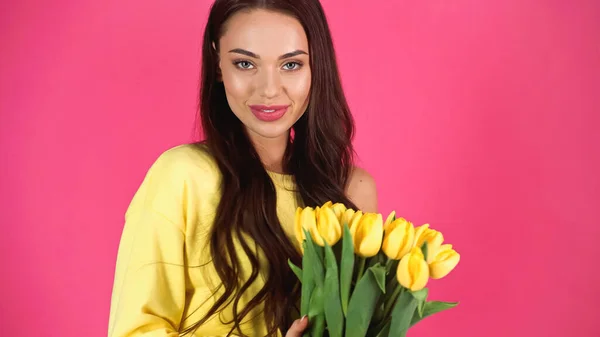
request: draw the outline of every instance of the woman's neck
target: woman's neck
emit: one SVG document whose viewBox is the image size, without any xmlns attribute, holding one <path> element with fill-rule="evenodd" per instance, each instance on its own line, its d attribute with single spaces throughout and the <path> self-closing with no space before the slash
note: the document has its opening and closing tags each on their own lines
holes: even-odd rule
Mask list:
<svg viewBox="0 0 600 337">
<path fill-rule="evenodd" d="M 283 160 L 288 145 L 289 135 L 286 134 L 276 138 L 267 138 L 249 132 L 248 135 L 263 164 L 267 170 L 278 173 L 284 173 Z"/>
</svg>

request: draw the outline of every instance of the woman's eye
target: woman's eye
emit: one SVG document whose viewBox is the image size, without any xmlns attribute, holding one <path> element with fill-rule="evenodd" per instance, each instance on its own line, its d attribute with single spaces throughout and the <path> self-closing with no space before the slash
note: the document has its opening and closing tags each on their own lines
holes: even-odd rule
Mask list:
<svg viewBox="0 0 600 337">
<path fill-rule="evenodd" d="M 289 62 L 284 65 L 285 70 L 296 70 L 300 68 L 302 66 L 298 63 L 296 62 Z"/>
<path fill-rule="evenodd" d="M 250 62 L 246 61 L 237 61 L 239 62 L 235 62 L 235 64 L 238 68 L 245 69 L 251 69 L 252 65 Z"/>
</svg>

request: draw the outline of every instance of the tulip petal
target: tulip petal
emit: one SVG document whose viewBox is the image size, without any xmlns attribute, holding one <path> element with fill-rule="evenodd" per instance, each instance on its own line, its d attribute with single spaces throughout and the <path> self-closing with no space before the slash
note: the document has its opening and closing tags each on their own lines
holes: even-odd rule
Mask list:
<svg viewBox="0 0 600 337">
<path fill-rule="evenodd" d="M 425 230 L 429 229 L 429 224 L 425 224 L 415 228 L 415 246 L 421 247 L 420 246 L 420 241 L 423 234 Z"/>
<path fill-rule="evenodd" d="M 417 291 L 423 289 L 427 284 L 429 277 L 429 267 L 426 262 L 420 248 L 414 246 L 409 253 L 402 258 L 398 266 L 397 275 L 398 282 L 404 287 L 413 291 Z"/>
<path fill-rule="evenodd" d="M 300 218 L 302 228 L 306 229 L 311 235 L 313 241 L 320 246 L 323 246 L 323 240 L 320 236 L 317 230 L 317 219 L 316 221 L 317 214 L 321 209 L 318 207 L 314 209 L 310 207 L 307 207 L 302 210 Z"/>
<path fill-rule="evenodd" d="M 298 207 L 295 214 L 294 224 L 294 228 L 296 239 L 300 246 L 301 247 L 302 247 L 302 243 L 305 239 L 303 234 L 302 227 L 302 223 L 301 219 L 302 209 L 301 207 Z"/>
<path fill-rule="evenodd" d="M 430 229 L 428 224 L 418 227 L 415 237 L 415 247 L 421 247 L 427 241 L 427 262 L 430 263 L 439 250 L 444 240 L 443 234 L 436 230 Z"/>
<path fill-rule="evenodd" d="M 414 271 L 413 283 L 411 287 L 411 291 L 417 291 L 423 289 L 426 285 L 428 281 L 429 277 L 429 267 L 426 262 L 422 259 L 412 259 L 409 261 L 411 266 L 409 268 Z"/>
<path fill-rule="evenodd" d="M 395 211 L 392 211 L 388 216 L 385 222 L 384 223 L 384 229 L 396 219 L 395 215 L 396 215 Z"/>
<path fill-rule="evenodd" d="M 335 245 L 341 237 L 342 233 L 341 227 L 339 221 L 334 212 L 332 208 L 328 207 L 324 207 L 320 209 L 318 216 L 317 225 L 318 231 L 325 241 L 331 246 Z"/>
<path fill-rule="evenodd" d="M 408 253 L 413 246 L 413 244 L 415 233 L 414 226 L 409 222 L 402 218 L 398 218 L 384 228 L 385 234 L 382 247 L 386 255 L 391 259 L 398 260 Z"/>
<path fill-rule="evenodd" d="M 355 252 L 357 252 L 357 245 L 358 247 L 357 240 L 357 236 L 356 232 L 359 226 L 360 221 L 363 215 L 362 211 L 359 210 L 354 213 L 350 221 L 349 229 L 352 236 Z"/>
<path fill-rule="evenodd" d="M 345 226 L 351 227 L 350 224 L 352 219 L 355 214 L 355 211 L 352 209 L 347 209 L 342 216 L 340 223 L 342 227 Z"/>
<path fill-rule="evenodd" d="M 331 206 L 339 222 L 341 223 L 342 217 L 344 213 L 345 213 L 347 209 L 345 205 L 341 203 L 336 203 Z"/>
<path fill-rule="evenodd" d="M 440 279 L 448 275 L 458 264 L 460 260 L 460 255 L 454 249 L 445 247 L 445 249 L 438 252 L 433 260 L 429 265 L 430 273 L 432 279 Z"/>
<path fill-rule="evenodd" d="M 362 218 L 356 231 L 356 242 L 358 249 L 358 254 L 363 257 L 371 257 L 376 255 L 380 251 L 383 237 L 383 222 L 381 214 L 375 213 L 366 213 Z"/>
</svg>

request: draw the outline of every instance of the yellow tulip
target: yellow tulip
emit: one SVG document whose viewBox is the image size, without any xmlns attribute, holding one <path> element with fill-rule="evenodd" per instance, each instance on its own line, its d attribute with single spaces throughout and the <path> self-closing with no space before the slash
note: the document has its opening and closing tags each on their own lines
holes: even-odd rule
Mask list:
<svg viewBox="0 0 600 337">
<path fill-rule="evenodd" d="M 313 237 L 316 243 L 321 246 L 325 246 L 323 245 L 323 238 L 328 245 L 333 246 L 338 242 L 342 235 L 342 228 L 340 224 L 339 219 L 332 208 L 328 206 L 323 206 L 325 207 L 317 208 L 316 215 L 317 231 L 321 237 L 315 238 Z"/>
<path fill-rule="evenodd" d="M 336 216 L 342 225 L 343 225 L 342 221 L 342 217 L 344 213 L 345 213 L 347 209 L 345 205 L 342 203 L 335 203 L 334 205 L 332 201 L 328 201 L 321 206 L 322 207 L 331 207 L 336 215 Z"/>
<path fill-rule="evenodd" d="M 416 228 L 415 237 L 415 247 L 421 248 L 424 243 L 427 242 L 427 262 L 430 263 L 442 244 L 444 240 L 443 234 L 440 232 L 429 228 L 429 224 L 425 224 Z"/>
<path fill-rule="evenodd" d="M 361 211 L 356 211 L 351 219 L 350 228 L 354 243 L 355 252 L 362 257 L 371 257 L 376 255 L 379 251 L 381 247 L 383 235 L 383 224 L 382 215 L 377 213 L 364 213 Z"/>
<path fill-rule="evenodd" d="M 444 244 L 439 248 L 429 265 L 430 274 L 432 279 L 439 279 L 444 277 L 447 275 L 456 267 L 460 260 L 460 255 L 453 249 L 451 244 Z"/>
<path fill-rule="evenodd" d="M 336 203 L 331 206 L 336 216 L 340 222 L 341 225 L 341 223 L 343 214 L 345 213 L 347 209 L 345 205 L 341 203 Z"/>
<path fill-rule="evenodd" d="M 403 218 L 397 218 L 389 224 L 383 227 L 385 232 L 382 248 L 384 252 L 390 259 L 399 260 L 410 251 L 413 246 L 415 235 L 415 230 L 413 224 Z"/>
<path fill-rule="evenodd" d="M 413 291 L 417 291 L 422 289 L 426 286 L 429 279 L 429 268 L 419 247 L 413 247 L 408 254 L 402 257 L 398 265 L 397 274 L 396 274 L 398 282 L 404 287 Z"/>
<path fill-rule="evenodd" d="M 349 216 L 350 217 L 349 226 L 350 232 L 355 243 L 356 234 L 355 236 L 355 234 L 358 227 L 359 222 L 363 215 L 363 211 L 357 210 L 359 211 L 351 212 L 353 211 L 348 211 L 345 213 L 343 218 L 345 219 Z"/>
<path fill-rule="evenodd" d="M 298 208 L 297 209 L 295 217 L 295 233 L 298 241 L 302 246 L 302 243 L 306 238 L 302 229 L 306 229 L 311 235 L 312 240 L 319 246 L 324 246 L 324 242 L 326 242 L 332 246 L 340 240 L 342 233 L 342 229 L 336 216 L 331 207 L 326 206 L 324 207 L 316 207 L 314 210 L 312 207 Z"/>
<path fill-rule="evenodd" d="M 304 208 L 298 207 L 296 211 L 294 227 L 297 240 L 302 248 L 302 242 L 306 239 L 303 228 L 310 232 L 312 237 L 315 238 L 313 232 L 316 231 L 316 217 L 315 210 L 311 207 L 306 207 Z"/>
<path fill-rule="evenodd" d="M 346 209 L 346 210 L 342 215 L 340 222 L 341 226 L 348 225 L 349 229 L 351 226 L 351 222 L 356 212 L 352 209 Z"/>
</svg>

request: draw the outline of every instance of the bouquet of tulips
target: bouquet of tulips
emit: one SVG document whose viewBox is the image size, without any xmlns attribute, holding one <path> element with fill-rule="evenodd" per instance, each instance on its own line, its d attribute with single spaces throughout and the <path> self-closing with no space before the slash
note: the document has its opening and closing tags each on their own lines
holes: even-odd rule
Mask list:
<svg viewBox="0 0 600 337">
<path fill-rule="evenodd" d="M 458 302 L 428 301 L 426 286 L 429 280 L 442 278 L 455 268 L 461 258 L 450 244 L 443 244 L 444 240 L 442 233 L 431 228 L 426 224 L 415 228 L 412 223 L 403 218 L 396 218 L 395 212 L 391 213 L 384 222 L 381 213 L 365 213 L 346 208 L 345 204 L 328 202 L 321 206 L 298 208 L 295 217 L 295 233 L 303 254 L 301 267 L 288 263 L 301 282 L 301 315 L 307 315 L 311 326 L 305 336 L 316 337 L 393 337 L 406 336 L 408 329 L 425 317 L 456 306 Z"/>
</svg>

